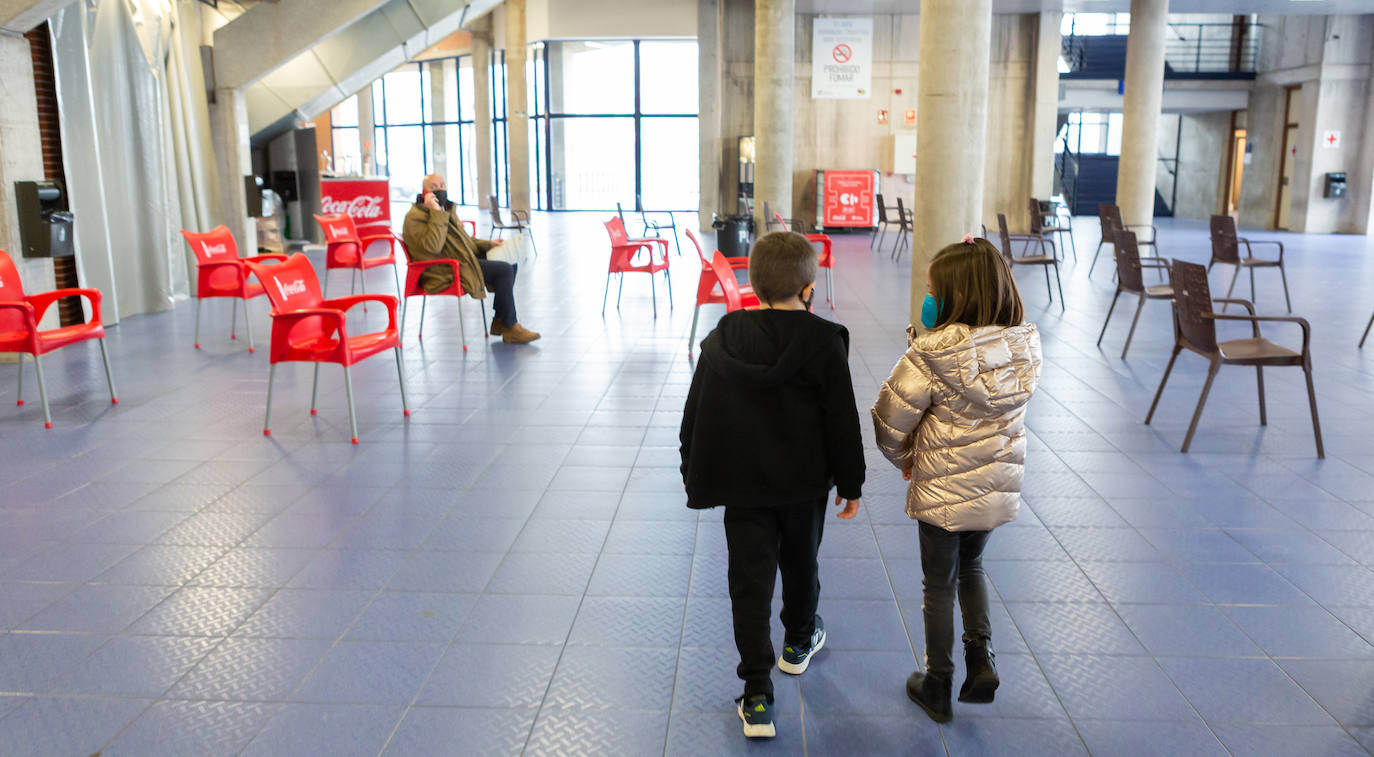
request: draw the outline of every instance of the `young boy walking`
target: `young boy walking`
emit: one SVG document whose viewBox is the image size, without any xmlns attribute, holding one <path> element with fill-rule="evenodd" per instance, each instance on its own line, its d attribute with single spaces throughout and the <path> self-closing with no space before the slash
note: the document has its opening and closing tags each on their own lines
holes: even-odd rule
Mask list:
<svg viewBox="0 0 1374 757">
<path fill-rule="evenodd" d="M 817 254 L 803 235 L 776 231 L 762 236 L 751 249 L 749 279 L 761 308 L 726 314 L 701 344 L 700 359 L 685 406 L 680 436 L 683 477 L 691 509 L 725 506 L 724 524 L 729 554 L 728 570 L 735 639 L 740 658 L 737 671 L 745 690 L 735 703 L 746 737 L 774 737 L 770 609 L 777 573 L 782 575 L 784 650 L 776 665 L 785 673 L 800 675 L 827 640 L 822 620 L 816 613 L 820 587 L 817 562 L 828 492 L 836 488 L 835 504 L 846 501 L 839 518 L 853 518 L 859 507 L 865 468 L 858 416 L 848 364 L 848 332 L 844 327 L 809 313 L 817 269 Z"/>
</svg>

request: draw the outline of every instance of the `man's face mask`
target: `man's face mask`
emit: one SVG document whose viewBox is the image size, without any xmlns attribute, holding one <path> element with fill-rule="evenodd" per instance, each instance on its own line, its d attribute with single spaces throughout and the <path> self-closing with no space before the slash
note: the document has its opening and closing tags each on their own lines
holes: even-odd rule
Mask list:
<svg viewBox="0 0 1374 757">
<path fill-rule="evenodd" d="M 451 209 L 452 205 L 448 198 L 447 189 L 439 189 L 433 191 L 440 206 L 446 210 Z"/>
</svg>

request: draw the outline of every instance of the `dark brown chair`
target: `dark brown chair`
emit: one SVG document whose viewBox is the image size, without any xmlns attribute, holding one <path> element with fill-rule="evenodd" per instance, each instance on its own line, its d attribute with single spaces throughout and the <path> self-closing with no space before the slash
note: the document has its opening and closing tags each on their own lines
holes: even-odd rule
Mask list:
<svg viewBox="0 0 1374 757">
<path fill-rule="evenodd" d="M 1283 243 L 1275 240 L 1251 240 L 1237 236 L 1235 221 L 1230 215 L 1213 215 L 1210 219 L 1210 232 L 1212 251 L 1212 257 L 1207 267 L 1209 271 L 1213 265 L 1220 263 L 1235 266 L 1226 297 L 1230 298 L 1241 269 L 1248 269 L 1249 273 L 1252 303 L 1256 298 L 1254 272 L 1256 268 L 1278 268 L 1282 280 L 1288 312 L 1292 311 L 1283 259 L 1284 255 Z M 1279 253 L 1277 260 L 1254 258 L 1252 246 L 1262 244 L 1274 245 L 1278 247 Z M 1244 244 L 1248 251 L 1243 259 L 1239 254 L 1239 244 Z"/>
<path fill-rule="evenodd" d="M 1030 198 L 1028 203 L 1030 222 L 1030 234 L 1045 237 L 1050 243 L 1052 251 L 1056 251 L 1053 240 L 1055 234 L 1063 234 L 1069 231 L 1068 227 L 1061 226 L 1057 224 L 1046 224 L 1045 220 L 1048 203 L 1043 203 L 1035 198 Z M 1076 249 L 1073 245 L 1072 235 L 1069 239 L 1075 263 L 1076 263 Z"/>
<path fill-rule="evenodd" d="M 1156 252 L 1150 255 L 1141 255 L 1142 258 L 1158 258 L 1156 241 L 1157 233 L 1156 226 L 1149 224 L 1123 224 L 1119 207 L 1113 204 L 1100 203 L 1098 207 L 1101 232 L 1101 237 L 1089 269 L 1089 278 L 1091 276 L 1103 244 L 1113 244 L 1115 229 L 1119 228 L 1127 230 L 1150 228 L 1150 235 L 1148 239 L 1137 239 L 1138 247 L 1149 247 Z"/>
<path fill-rule="evenodd" d="M 1053 302 L 1053 293 L 1050 287 L 1048 268 L 1053 266 L 1055 274 L 1055 280 L 1059 290 L 1061 307 L 1064 311 L 1064 300 L 1057 259 L 1053 254 L 1028 255 L 1020 257 L 1013 256 L 1011 246 L 1014 240 L 1026 243 L 1024 248 L 1028 251 L 1031 243 L 1037 244 L 1042 251 L 1047 240 L 1042 236 L 1027 234 L 1009 234 L 1005 214 L 998 213 L 999 234 L 1002 242 L 1002 255 L 1010 266 L 1025 265 L 1039 265 L 1045 269 L 1046 286 L 1050 301 Z"/>
<path fill-rule="evenodd" d="M 515 209 L 510 209 L 511 223 L 507 224 L 502 219 L 496 195 L 489 195 L 489 210 L 491 217 L 491 226 L 489 238 L 499 237 L 506 231 L 523 231 L 530 228 L 530 217 L 527 211 Z M 529 237 L 532 252 L 537 256 L 537 250 L 532 232 Z"/>
<path fill-rule="evenodd" d="M 1182 350 L 1187 349 L 1208 358 L 1210 367 L 1181 451 L 1187 453 L 1216 374 L 1224 364 L 1256 367 L 1257 374 L 1260 423 L 1267 426 L 1263 373 L 1265 366 L 1299 366 L 1304 370 L 1318 457 L 1325 458 L 1312 377 L 1310 346 L 1311 328 L 1306 319 L 1290 316 L 1256 316 L 1253 305 L 1244 299 L 1210 299 L 1206 268 L 1201 265 L 1174 259 L 1172 273 L 1175 296 L 1174 314 L 1176 343 L 1145 422 L 1150 423 L 1175 361 Z M 1259 325 L 1260 321 L 1295 323 L 1301 327 L 1303 335 L 1301 353 L 1262 338 Z M 1247 321 L 1253 328 L 1252 338 L 1217 342 L 1216 321 Z M 1242 305 L 1250 315 L 1229 315 L 1213 312 L 1214 302 Z"/>
<path fill-rule="evenodd" d="M 888 213 L 889 208 L 885 204 L 882 194 L 878 192 L 876 199 L 877 222 L 870 240 L 870 248 L 873 248 L 876 242 L 878 249 L 881 249 L 882 240 L 893 221 L 889 220 Z"/>
<path fill-rule="evenodd" d="M 1367 325 L 1358 347 L 1363 348 L 1366 340 L 1370 332 L 1371 327 L 1374 327 L 1374 315 L 1373 313 Z"/>
<path fill-rule="evenodd" d="M 1142 268 L 1147 267 L 1168 269 L 1168 264 L 1157 259 L 1141 260 L 1134 232 L 1119 229 L 1115 236 L 1114 252 L 1117 268 L 1117 288 L 1097 342 L 1100 345 L 1120 295 L 1124 292 L 1138 296 L 1138 303 L 1121 357 L 1126 358 L 1140 316 L 1147 299 L 1173 300 L 1174 295 L 1173 288 L 1170 284 L 1150 286 L 1143 285 Z"/>
<path fill-rule="evenodd" d="M 913 231 L 912 217 L 911 212 L 905 208 L 903 201 L 900 197 L 896 199 L 898 212 L 899 223 L 898 238 L 894 244 L 894 248 L 891 256 L 894 261 L 899 260 L 902 249 L 909 248 L 911 235 Z"/>
</svg>

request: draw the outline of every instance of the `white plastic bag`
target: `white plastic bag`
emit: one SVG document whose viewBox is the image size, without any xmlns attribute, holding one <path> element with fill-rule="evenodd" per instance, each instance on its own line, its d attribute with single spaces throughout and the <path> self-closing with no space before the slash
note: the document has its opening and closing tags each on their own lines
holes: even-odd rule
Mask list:
<svg viewBox="0 0 1374 757">
<path fill-rule="evenodd" d="M 487 252 L 487 259 L 507 262 L 513 264 L 523 264 L 531 253 L 531 241 L 528 230 L 522 230 L 515 235 L 507 238 L 500 245 L 494 246 Z"/>
</svg>

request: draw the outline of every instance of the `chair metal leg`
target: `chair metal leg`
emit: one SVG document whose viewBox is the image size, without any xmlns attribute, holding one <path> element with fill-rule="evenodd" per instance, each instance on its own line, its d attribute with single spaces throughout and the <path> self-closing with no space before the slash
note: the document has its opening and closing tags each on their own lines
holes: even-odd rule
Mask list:
<svg viewBox="0 0 1374 757">
<path fill-rule="evenodd" d="M 320 363 L 314 363 L 312 383 L 312 392 L 310 408 L 310 415 L 317 415 L 317 404 L 318 384 Z"/>
<path fill-rule="evenodd" d="M 422 307 L 420 319 L 418 326 L 417 339 L 422 339 L 423 335 L 423 326 L 428 298 L 426 297 L 422 297 Z"/>
<path fill-rule="evenodd" d="M 1257 301 L 1255 281 L 1255 270 L 1252 266 L 1249 270 L 1249 274 L 1251 293 L 1251 299 L 1252 304 Z"/>
<path fill-rule="evenodd" d="M 1358 346 L 1362 349 L 1371 329 L 1374 325 L 1374 314 L 1371 314 L 1370 320 L 1368 322 Z"/>
<path fill-rule="evenodd" d="M 203 298 L 197 296 L 196 299 L 195 325 L 194 334 L 194 348 L 199 350 L 199 334 L 201 319 L 201 311 L 203 302 Z"/>
<path fill-rule="evenodd" d="M 1287 308 L 1287 312 L 1292 313 L 1291 300 L 1289 295 L 1289 291 L 1286 279 L 1286 273 L 1283 265 L 1279 265 L 1278 267 L 1280 271 L 1285 296 L 1285 300 Z"/>
<path fill-rule="evenodd" d="M 835 309 L 835 304 L 833 294 L 833 268 L 827 268 L 826 271 L 827 295 L 827 301 L 829 302 L 831 310 Z"/>
<path fill-rule="evenodd" d="M 489 338 L 490 334 L 488 330 L 488 323 L 485 314 L 485 300 L 479 300 L 479 305 L 481 313 L 481 322 L 483 326 L 484 338 Z M 603 315 L 604 313 L 604 296 L 603 298 Z"/>
<path fill-rule="evenodd" d="M 363 295 L 367 294 L 366 289 L 365 274 L 364 270 L 359 269 L 357 279 L 359 282 L 359 286 L 360 290 Z M 367 303 L 363 302 L 363 311 L 366 313 L 368 309 Z"/>
<path fill-rule="evenodd" d="M 1227 290 L 1226 298 L 1228 299 L 1232 298 L 1232 293 L 1240 272 L 1240 265 L 1236 264 L 1234 272 Z M 1229 305 L 1229 303 L 1223 305 L 1223 314 L 1226 310 Z M 1253 299 L 1253 292 L 1252 294 L 1252 301 Z"/>
<path fill-rule="evenodd" d="M 397 295 L 398 300 L 404 299 L 404 295 L 402 293 L 399 277 L 399 266 L 393 263 L 393 272 Z"/>
<path fill-rule="evenodd" d="M 664 274 L 667 285 L 670 309 L 670 313 L 674 311 L 674 303 L 672 295 L 671 278 L 669 270 L 665 270 Z"/>
<path fill-rule="evenodd" d="M 236 323 L 238 299 L 233 299 L 231 302 L 231 340 L 236 340 Z"/>
<path fill-rule="evenodd" d="M 21 407 L 24 403 L 23 396 L 23 375 L 24 353 L 18 353 L 18 359 L 17 363 L 18 371 L 18 388 L 16 405 Z"/>
<path fill-rule="evenodd" d="M 1053 293 L 1049 276 L 1049 266 L 1045 264 L 1042 268 L 1045 277 L 1048 297 L 1050 302 L 1053 302 Z"/>
<path fill-rule="evenodd" d="M 617 308 L 618 311 L 620 308 L 623 291 L 624 273 L 622 272 L 618 274 L 618 285 Z"/>
<path fill-rule="evenodd" d="M 1106 240 L 1100 240 L 1090 264 L 1089 275 L 1090 279 L 1096 263 L 1100 254 L 1100 251 Z"/>
<path fill-rule="evenodd" d="M 263 433 L 265 436 L 270 434 L 270 420 L 276 363 L 271 363 L 269 369 L 269 383 L 266 401 L 266 406 Z"/>
<path fill-rule="evenodd" d="M 249 345 L 249 352 L 254 353 L 255 349 L 253 333 L 251 324 L 250 301 L 245 299 L 244 303 L 245 317 L 245 323 Z"/>
<path fill-rule="evenodd" d="M 462 310 L 462 297 L 457 298 L 458 318 L 460 329 L 460 336 L 464 352 L 468 350 L 468 346 L 465 333 L 465 325 Z"/>
<path fill-rule="evenodd" d="M 41 359 L 39 355 L 35 354 L 33 355 L 37 380 L 39 387 L 41 404 L 43 409 L 45 428 L 52 428 L 52 423 L 50 409 L 46 392 L 46 387 L 41 365 Z"/>
<path fill-rule="evenodd" d="M 656 287 L 654 275 L 651 272 L 650 276 L 651 284 L 651 295 L 653 307 L 653 314 L 656 319 L 657 314 L 656 303 Z"/>
<path fill-rule="evenodd" d="M 1315 439 L 1317 449 L 1318 457 L 1324 460 L 1324 447 L 1322 439 L 1318 415 L 1317 405 L 1311 371 L 1310 355 L 1304 365 L 1304 370 L 1310 405 Z"/>
<path fill-rule="evenodd" d="M 1062 289 L 1062 282 L 1057 262 L 1053 264 L 1055 275 L 1055 281 L 1059 292 L 1061 308 L 1061 312 L 1064 312 L 1066 308 L 1065 300 Z"/>
<path fill-rule="evenodd" d="M 401 352 L 399 347 L 393 349 L 395 355 L 397 366 L 401 397 L 403 406 L 403 414 L 408 417 L 410 414 L 408 407 Z"/>
<path fill-rule="evenodd" d="M 351 269 L 350 296 L 356 293 L 357 285 L 358 271 L 355 267 L 355 269 Z"/>
<path fill-rule="evenodd" d="M 118 404 L 117 394 L 115 388 L 112 376 L 112 372 L 105 340 L 103 337 L 98 340 L 101 351 L 104 367 L 107 379 L 107 385 L 111 398 L 111 404 Z"/>
<path fill-rule="evenodd" d="M 1076 266 L 1077 262 L 1076 245 L 1071 227 L 1060 233 L 1067 237 L 1072 254 L 1073 260 Z"/>
<path fill-rule="evenodd" d="M 330 270 L 327 266 L 321 279 L 322 291 L 322 297 L 328 299 L 328 284 L 329 280 L 328 275 Z"/>
<path fill-rule="evenodd" d="M 1220 363 L 1213 359 L 1209 367 L 1208 375 L 1194 413 L 1193 417 L 1180 452 L 1187 453 L 1201 416 L 1212 385 L 1220 367 Z"/>
<path fill-rule="evenodd" d="M 1260 426 L 1267 426 L 1267 419 L 1264 383 L 1262 366 L 1256 366 L 1257 375 L 1258 395 L 1260 422 Z"/>
<path fill-rule="evenodd" d="M 1109 322 L 1122 291 L 1119 287 L 1115 293 L 1097 340 L 1096 345 L 1100 347 L 1102 341 Z"/>
<path fill-rule="evenodd" d="M 350 371 L 348 366 L 344 366 L 344 375 L 345 379 L 346 395 L 348 406 L 351 434 L 351 442 L 357 445 L 358 439 L 356 417 L 354 409 L 353 396 L 351 385 L 351 378 Z"/>
<path fill-rule="evenodd" d="M 606 281 L 605 289 L 603 291 L 603 306 L 602 313 L 604 316 L 605 311 L 609 288 L 609 284 L 611 279 L 611 275 L 612 274 L 608 273 Z M 485 323 L 485 316 L 483 319 Z"/>
<path fill-rule="evenodd" d="M 697 328 L 699 317 L 699 313 L 701 305 L 698 303 L 695 307 L 691 328 L 689 334 L 689 347 L 688 351 L 689 357 L 692 355 L 695 345 L 695 335 Z"/>
<path fill-rule="evenodd" d="M 1125 359 L 1133 338 L 1133 334 L 1136 329 L 1140 315 L 1146 302 L 1146 296 L 1142 293 L 1139 298 L 1138 305 L 1133 318 L 1131 326 L 1128 332 L 1128 336 L 1121 354 L 1121 359 Z"/>
<path fill-rule="evenodd" d="M 1149 426 L 1175 362 L 1182 349 L 1179 345 L 1175 344 L 1171 356 L 1145 420 L 1144 424 Z"/>
</svg>

